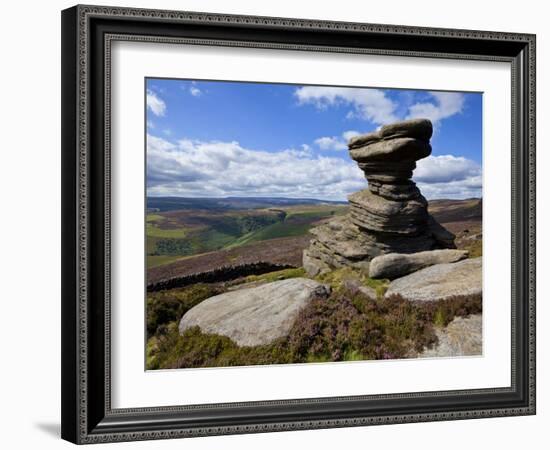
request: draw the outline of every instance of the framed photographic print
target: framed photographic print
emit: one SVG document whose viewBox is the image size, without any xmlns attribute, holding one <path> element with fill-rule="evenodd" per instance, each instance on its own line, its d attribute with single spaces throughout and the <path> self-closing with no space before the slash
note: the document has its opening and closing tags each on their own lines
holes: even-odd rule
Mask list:
<svg viewBox="0 0 550 450">
<path fill-rule="evenodd" d="M 535 35 L 89 6 L 76 6 L 62 12 L 62 203 L 63 207 L 62 334 L 62 437 L 76 444 L 535 414 Z"/>
</svg>

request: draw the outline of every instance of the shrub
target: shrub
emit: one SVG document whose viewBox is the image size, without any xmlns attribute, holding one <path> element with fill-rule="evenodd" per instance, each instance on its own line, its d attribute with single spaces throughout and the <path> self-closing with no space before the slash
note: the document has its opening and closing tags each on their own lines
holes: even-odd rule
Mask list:
<svg viewBox="0 0 550 450">
<path fill-rule="evenodd" d="M 185 287 L 148 293 L 147 298 L 147 309 L 146 313 L 147 321 L 147 331 L 149 337 L 158 333 L 162 327 L 173 321 L 179 321 L 184 314 L 191 308 L 207 298 L 221 293 L 221 289 L 212 285 L 200 283 Z"/>
<path fill-rule="evenodd" d="M 147 368 L 170 368 L 234 366 L 376 359 L 393 359 L 411 357 L 437 342 L 434 325 L 445 326 L 456 316 L 462 316 L 481 312 L 481 296 L 463 296 L 437 302 L 410 302 L 398 296 L 373 300 L 356 290 L 347 288 L 343 283 L 329 298 L 315 298 L 300 312 L 288 335 L 268 345 L 241 348 L 227 337 L 202 333 L 198 327 L 193 327 L 180 336 L 175 322 L 164 327 L 148 345 Z"/>
</svg>

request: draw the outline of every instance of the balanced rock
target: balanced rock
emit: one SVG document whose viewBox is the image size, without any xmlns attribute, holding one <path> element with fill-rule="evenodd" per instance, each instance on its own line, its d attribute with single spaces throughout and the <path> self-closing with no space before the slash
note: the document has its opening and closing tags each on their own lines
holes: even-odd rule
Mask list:
<svg viewBox="0 0 550 450">
<path fill-rule="evenodd" d="M 372 278 L 379 278 L 394 279 L 435 264 L 452 263 L 465 259 L 468 255 L 467 251 L 463 250 L 441 249 L 408 254 L 396 253 L 392 253 L 378 256 L 372 259 L 369 268 L 369 276 Z"/>
<path fill-rule="evenodd" d="M 432 123 L 426 119 L 414 119 L 383 126 L 379 131 L 352 138 L 348 143 L 350 155 L 358 164 L 368 180 L 368 188 L 349 195 L 350 211 L 347 216 L 334 218 L 311 230 L 313 237 L 309 248 L 304 251 L 303 261 L 306 271 L 312 276 L 345 266 L 350 266 L 367 270 L 372 259 L 377 256 L 388 253 L 411 253 L 444 248 L 455 248 L 454 241 L 455 236 L 444 228 L 428 213 L 427 202 L 411 178 L 416 165 L 416 161 L 431 154 L 430 138 L 432 134 Z"/>
<path fill-rule="evenodd" d="M 482 296 L 482 257 L 463 260 L 458 262 L 433 265 L 392 281 L 385 294 L 385 298 L 389 298 L 397 294 L 408 301 L 437 301 L 447 299 L 451 297 L 476 296 Z"/>
<path fill-rule="evenodd" d="M 330 288 L 313 280 L 302 278 L 294 278 L 265 284 L 255 287 L 228 292 L 207 299 L 189 310 L 182 318 L 179 325 L 179 331 L 182 335 L 186 330 L 197 325 L 203 333 L 223 335 L 228 337 L 240 346 L 254 346 L 268 344 L 273 341 L 288 334 L 298 314 L 315 297 L 327 297 L 330 293 Z"/>
</svg>

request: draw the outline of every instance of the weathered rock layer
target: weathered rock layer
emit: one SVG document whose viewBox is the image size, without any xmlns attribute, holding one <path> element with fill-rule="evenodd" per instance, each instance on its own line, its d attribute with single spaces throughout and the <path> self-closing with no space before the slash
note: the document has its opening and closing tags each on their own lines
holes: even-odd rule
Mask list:
<svg viewBox="0 0 550 450">
<path fill-rule="evenodd" d="M 356 161 L 368 180 L 368 188 L 349 195 L 350 211 L 347 216 L 334 218 L 310 231 L 314 237 L 309 248 L 304 251 L 303 261 L 306 271 L 312 276 L 338 268 L 346 266 L 368 269 L 370 261 L 376 256 L 388 253 L 414 253 L 441 248 L 454 248 L 454 236 L 439 224 L 427 212 L 427 202 L 411 178 L 417 161 L 431 154 L 430 138 L 432 134 L 432 123 L 425 119 L 414 119 L 385 126 L 376 132 L 352 138 L 348 144 L 351 157 Z"/>
</svg>

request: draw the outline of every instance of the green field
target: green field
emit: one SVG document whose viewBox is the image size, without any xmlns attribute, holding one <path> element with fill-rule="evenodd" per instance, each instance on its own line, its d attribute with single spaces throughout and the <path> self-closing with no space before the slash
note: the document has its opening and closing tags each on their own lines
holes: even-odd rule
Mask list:
<svg viewBox="0 0 550 450">
<path fill-rule="evenodd" d="M 147 267 L 153 267 L 169 263 L 183 257 L 224 249 L 235 248 L 246 244 L 278 238 L 305 235 L 316 222 L 328 217 L 345 212 L 346 208 L 339 205 L 296 205 L 284 208 L 231 211 L 194 210 L 149 213 L 146 218 L 147 248 Z"/>
</svg>

